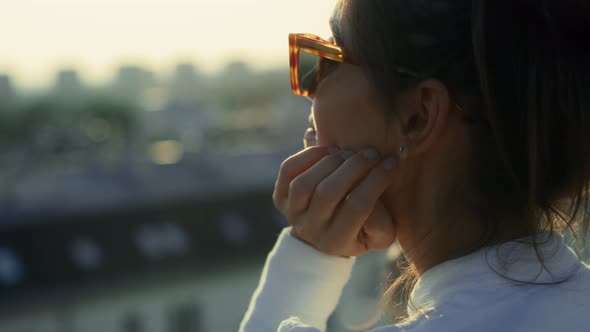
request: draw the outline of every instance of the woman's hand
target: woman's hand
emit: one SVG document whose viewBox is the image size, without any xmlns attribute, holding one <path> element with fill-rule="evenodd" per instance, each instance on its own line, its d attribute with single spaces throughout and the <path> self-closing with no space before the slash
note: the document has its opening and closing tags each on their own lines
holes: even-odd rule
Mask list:
<svg viewBox="0 0 590 332">
<path fill-rule="evenodd" d="M 393 220 L 379 199 L 384 191 L 389 186 L 394 163 L 391 159 L 385 162 L 381 160 L 376 150 L 371 149 L 357 153 L 337 151 L 323 147 L 310 147 L 284 161 L 280 169 L 273 196 L 274 205 L 282 212 L 293 227 L 292 234 L 320 251 L 329 255 L 342 257 L 359 256 L 371 250 L 384 250 L 394 242 L 396 237 Z"/>
</svg>

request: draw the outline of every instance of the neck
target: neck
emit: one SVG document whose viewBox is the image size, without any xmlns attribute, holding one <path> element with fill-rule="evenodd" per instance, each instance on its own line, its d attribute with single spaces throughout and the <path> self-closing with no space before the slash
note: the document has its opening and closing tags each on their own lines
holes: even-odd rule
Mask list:
<svg viewBox="0 0 590 332">
<path fill-rule="evenodd" d="M 468 162 L 465 157 L 471 149 L 467 140 L 465 146 L 456 144 L 441 144 L 441 148 L 428 154 L 422 154 L 405 160 L 398 167 L 399 178 L 382 196 L 390 215 L 394 218 L 397 229 L 397 237 L 406 257 L 420 275 L 435 266 L 452 259 L 467 255 L 485 246 L 506 241 L 531 234 L 525 223 L 525 216 L 514 213 L 502 213 L 499 208 L 486 216 L 490 221 L 482 221 L 482 213 L 475 212 L 474 206 L 478 204 L 474 199 L 472 177 L 467 166 Z M 494 226 L 493 233 L 489 235 L 490 226 Z"/>
<path fill-rule="evenodd" d="M 491 222 L 497 222 L 496 233 L 488 234 L 488 227 L 478 214 L 473 212 L 468 208 L 468 199 L 461 199 L 445 190 L 434 188 L 430 186 L 422 186 L 428 189 L 423 192 L 405 194 L 389 192 L 385 198 L 394 203 L 389 208 L 390 212 L 396 221 L 397 231 L 397 239 L 404 251 L 406 257 L 420 275 L 433 267 L 446 261 L 467 255 L 485 246 L 529 235 L 530 231 L 515 228 L 516 225 L 523 225 L 524 216 L 512 216 L 506 215 L 495 217 Z M 415 197 L 422 197 L 419 202 Z"/>
<path fill-rule="evenodd" d="M 423 216 L 423 220 L 414 219 L 412 223 L 400 223 L 400 228 L 398 231 L 398 240 L 403 249 L 407 259 L 413 264 L 416 270 L 420 275 L 433 267 L 446 261 L 466 255 L 472 252 L 478 247 L 483 231 L 481 224 L 472 219 L 444 218 L 439 215 L 437 216 Z M 431 225 L 420 230 L 409 225 L 416 223 Z"/>
<path fill-rule="evenodd" d="M 510 229 L 498 225 L 497 232 L 487 235 L 484 222 L 472 215 L 466 213 L 446 214 L 442 211 L 433 214 L 434 210 L 422 209 L 411 222 L 401 222 L 398 226 L 398 240 L 407 258 L 414 266 L 419 275 L 435 266 L 447 261 L 467 255 L 483 247 L 530 235 L 526 230 Z M 522 223 L 522 219 L 505 217 L 501 221 L 503 225 L 517 225 Z M 414 227 L 418 224 L 429 226 L 421 227 Z"/>
</svg>

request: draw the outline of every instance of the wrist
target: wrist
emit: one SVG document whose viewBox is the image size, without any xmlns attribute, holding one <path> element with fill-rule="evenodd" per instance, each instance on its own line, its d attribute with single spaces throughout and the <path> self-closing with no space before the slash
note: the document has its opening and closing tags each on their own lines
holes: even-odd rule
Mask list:
<svg viewBox="0 0 590 332">
<path fill-rule="evenodd" d="M 335 257 L 351 259 L 351 256 L 331 255 L 327 254 L 320 250 L 311 243 L 303 239 L 295 232 L 295 228 L 293 227 L 291 227 L 290 232 L 289 234 L 294 238 L 303 243 L 309 246 L 317 251 L 327 255 Z"/>
</svg>

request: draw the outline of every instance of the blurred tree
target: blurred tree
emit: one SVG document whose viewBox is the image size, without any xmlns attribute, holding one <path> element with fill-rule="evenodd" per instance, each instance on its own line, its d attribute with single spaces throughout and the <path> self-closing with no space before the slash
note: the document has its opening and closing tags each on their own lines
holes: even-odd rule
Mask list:
<svg viewBox="0 0 590 332">
<path fill-rule="evenodd" d="M 70 103 L 52 95 L 48 95 L 32 100 L 13 112 L 0 112 L 0 145 L 4 148 L 16 147 L 22 149 L 30 149 L 39 155 L 60 153 L 74 150 L 87 149 L 88 154 L 95 153 L 90 145 L 101 143 L 111 139 L 121 141 L 131 140 L 137 115 L 137 108 L 131 104 L 112 100 L 102 97 L 94 97 L 75 103 Z"/>
<path fill-rule="evenodd" d="M 136 123 L 138 108 L 131 103 L 112 100 L 102 97 L 104 98 L 96 98 L 89 101 L 84 109 L 80 110 L 83 112 L 83 119 L 86 120 L 89 118 L 99 118 L 104 120 L 121 130 L 125 139 L 129 138 L 133 131 Z"/>
</svg>

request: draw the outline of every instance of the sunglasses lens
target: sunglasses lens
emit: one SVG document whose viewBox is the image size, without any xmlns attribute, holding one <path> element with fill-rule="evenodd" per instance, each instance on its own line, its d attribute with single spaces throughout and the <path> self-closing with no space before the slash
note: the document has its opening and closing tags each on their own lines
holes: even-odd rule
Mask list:
<svg viewBox="0 0 590 332">
<path fill-rule="evenodd" d="M 321 57 L 317 55 L 301 50 L 299 53 L 298 74 L 299 80 L 299 86 L 301 90 L 313 93 L 317 85 L 320 78 L 320 73 Z"/>
</svg>

